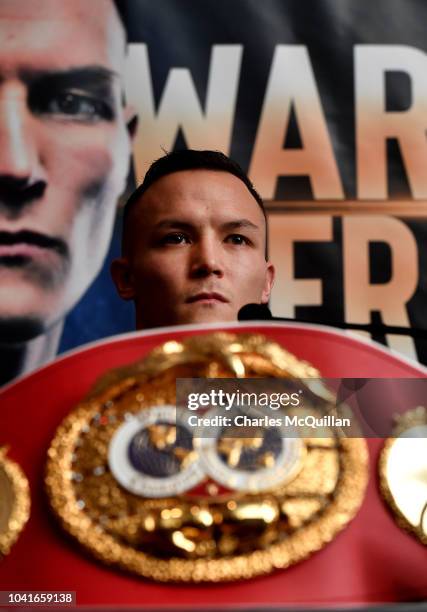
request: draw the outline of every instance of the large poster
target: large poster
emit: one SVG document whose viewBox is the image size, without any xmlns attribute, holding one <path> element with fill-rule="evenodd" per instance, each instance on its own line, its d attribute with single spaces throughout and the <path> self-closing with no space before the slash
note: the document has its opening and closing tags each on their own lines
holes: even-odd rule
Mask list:
<svg viewBox="0 0 427 612">
<path fill-rule="evenodd" d="M 422 0 L 379 0 L 361 3 L 357 0 L 206 0 L 118 1 L 127 32 L 127 50 L 123 51 L 111 0 L 96 0 L 83 19 L 76 2 L 15 2 L 0 0 L 0 70 L 9 78 L 0 85 L 2 130 L 13 154 L 39 160 L 31 174 L 19 167 L 3 171 L 4 220 L 0 229 L 1 249 L 8 247 L 9 259 L 1 277 L 7 280 L 27 254 L 18 252 L 10 259 L 10 244 L 19 232 L 30 231 L 34 248 L 44 241 L 40 217 L 28 217 L 34 224 L 22 221 L 52 188 L 52 203 L 75 190 L 76 211 L 97 211 L 86 224 L 75 225 L 69 213 L 62 221 L 74 230 L 72 246 L 82 257 L 70 259 L 51 279 L 42 265 L 21 273 L 42 278 L 41 287 L 53 288 L 70 268 L 78 288 L 54 299 L 61 317 L 47 313 L 48 325 L 59 320 L 80 297 L 60 331 L 59 351 L 133 328 L 133 308 L 119 300 L 109 278 L 109 260 L 120 251 L 120 208 L 113 228 L 113 200 L 122 202 L 134 185 L 141 181 L 150 163 L 167 151 L 182 147 L 220 150 L 239 161 L 266 202 L 270 224 L 270 254 L 278 273 L 271 303 L 274 315 L 311 320 L 423 328 L 426 299 L 425 209 L 427 196 L 427 64 L 425 27 L 427 7 Z M 384 333 L 376 339 L 412 358 L 427 362 L 427 347 L 423 339 Z M 14 318 L 2 324 L 3 341 L 37 339 L 37 327 L 17 332 Z M 17 295 L 12 282 L 1 293 L 6 313 Z M 88 70 L 101 58 L 111 63 L 111 75 Z M 25 99 L 26 114 L 21 133 L 15 129 L 24 116 L 15 111 L 14 101 Z M 43 302 L 43 293 L 25 293 L 21 299 Z M 45 218 L 58 219 L 58 207 L 51 203 Z M 87 66 L 83 74 L 70 71 L 74 61 Z M 12 20 L 11 11 L 25 9 L 25 19 Z M 42 363 L 44 351 L 36 348 L 31 353 Z M 53 66 L 59 69 L 55 78 L 45 81 Z M 56 255 L 64 245 L 60 242 L 51 245 Z M 103 258 L 107 257 L 98 277 L 93 280 Z M 55 95 L 46 97 L 46 82 Z M 38 82 L 26 74 L 42 74 Z M 140 120 L 136 132 L 133 116 Z"/>
<path fill-rule="evenodd" d="M 426 161 L 427 62 L 424 23 L 427 8 L 423 2 L 381 1 L 362 3 L 353 0 L 308 2 L 270 0 L 263 3 L 239 0 L 232 2 L 165 2 L 145 20 L 143 3 L 131 4 L 131 44 L 128 66 L 128 95 L 142 118 L 135 146 L 135 175 L 141 178 L 147 165 L 163 148 L 170 149 L 178 144 L 196 148 L 216 148 L 231 154 L 245 167 L 270 210 L 271 253 L 278 275 L 271 305 L 275 315 L 368 324 L 375 321 L 390 325 L 423 328 L 425 295 L 424 217 L 427 192 Z M 422 341 L 389 335 L 381 340 L 409 356 L 427 359 Z"/>
</svg>

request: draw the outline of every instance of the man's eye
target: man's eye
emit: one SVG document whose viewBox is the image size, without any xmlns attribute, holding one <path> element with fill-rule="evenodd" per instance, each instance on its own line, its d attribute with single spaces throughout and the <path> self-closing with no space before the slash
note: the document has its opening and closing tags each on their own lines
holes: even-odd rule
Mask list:
<svg viewBox="0 0 427 612">
<path fill-rule="evenodd" d="M 46 114 L 54 116 L 58 116 L 67 117 L 82 121 L 113 120 L 113 112 L 109 105 L 105 102 L 80 93 L 64 92 L 49 97 L 47 96 L 33 104 L 34 109 L 41 114 Z"/>
<path fill-rule="evenodd" d="M 228 236 L 227 235 L 226 242 L 237 245 L 242 245 L 246 244 L 246 245 L 250 244 L 250 243 L 249 239 L 242 235 L 238 234 L 232 234 Z"/>
<path fill-rule="evenodd" d="M 190 241 L 188 236 L 182 233 L 170 233 L 172 234 L 168 234 L 162 238 L 161 243 L 164 244 L 169 244 L 178 245 L 183 244 L 191 242 Z"/>
</svg>

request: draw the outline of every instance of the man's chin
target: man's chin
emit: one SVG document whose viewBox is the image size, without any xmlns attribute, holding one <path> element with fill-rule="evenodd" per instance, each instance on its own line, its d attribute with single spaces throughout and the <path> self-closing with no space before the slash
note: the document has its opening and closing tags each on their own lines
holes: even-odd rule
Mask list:
<svg viewBox="0 0 427 612">
<path fill-rule="evenodd" d="M 162 327 L 171 327 L 183 325 L 233 322 L 237 322 L 237 312 L 230 307 L 228 303 L 219 303 L 217 304 L 196 304 L 185 305 L 185 307 L 175 311 L 161 314 L 161 316 L 152 317 L 145 319 L 143 318 L 137 319 L 137 329 L 152 329 Z"/>
<path fill-rule="evenodd" d="M 13 345 L 25 343 L 39 336 L 45 332 L 45 328 L 42 319 L 36 317 L 14 316 L 5 317 L 0 315 L 0 345 Z"/>
<path fill-rule="evenodd" d="M 237 321 L 237 313 L 232 312 L 229 308 L 220 307 L 218 308 L 199 308 L 187 316 L 182 318 L 179 323 L 180 324 L 224 323 L 226 322 Z"/>
</svg>

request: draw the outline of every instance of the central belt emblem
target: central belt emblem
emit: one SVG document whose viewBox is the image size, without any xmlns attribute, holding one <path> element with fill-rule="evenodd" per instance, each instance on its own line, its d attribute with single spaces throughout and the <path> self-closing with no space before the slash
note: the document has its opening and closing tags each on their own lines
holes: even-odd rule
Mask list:
<svg viewBox="0 0 427 612">
<path fill-rule="evenodd" d="M 302 467 L 302 459 L 305 448 L 300 438 L 285 438 L 285 432 L 277 428 L 248 427 L 246 432 L 241 427 L 205 428 L 194 431 L 188 427 L 185 410 L 170 405 L 147 408 L 128 420 L 116 431 L 109 446 L 108 461 L 110 470 L 119 483 L 130 492 L 144 497 L 163 498 L 190 492 L 208 478 L 227 489 L 252 493 L 260 493 L 291 480 Z M 245 418 L 251 420 L 251 414 L 245 413 Z"/>
<path fill-rule="evenodd" d="M 331 396 L 318 380 L 319 372 L 260 335 L 212 333 L 164 343 L 136 364 L 107 373 L 84 400 L 69 414 L 57 430 L 48 452 L 46 486 L 52 507 L 66 530 L 100 560 L 154 580 L 184 582 L 235 580 L 259 575 L 301 560 L 328 543 L 352 518 L 362 502 L 367 480 L 367 449 L 364 439 L 344 439 L 334 427 L 324 426 L 324 437 L 316 439 L 285 433 L 280 427 L 262 426 L 265 417 L 264 408 L 246 407 L 242 419 L 243 427 L 228 427 L 207 407 L 206 420 L 217 425 L 209 428 L 189 426 L 188 412 L 176 404 L 176 378 L 285 378 L 298 389 L 304 383 L 313 397 L 315 414 L 320 418 L 335 409 Z M 248 419 L 258 424 L 246 430 Z"/>
</svg>

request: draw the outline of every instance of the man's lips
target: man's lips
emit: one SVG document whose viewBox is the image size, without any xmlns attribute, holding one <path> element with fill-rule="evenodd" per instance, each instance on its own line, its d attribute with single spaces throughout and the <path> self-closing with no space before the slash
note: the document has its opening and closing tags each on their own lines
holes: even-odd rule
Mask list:
<svg viewBox="0 0 427 612">
<path fill-rule="evenodd" d="M 204 302 L 216 302 L 227 303 L 230 301 L 221 294 L 216 292 L 201 292 L 192 296 L 186 300 L 187 303 Z"/>
<path fill-rule="evenodd" d="M 32 257 L 43 251 L 52 251 L 67 259 L 68 257 L 68 248 L 65 242 L 61 239 L 36 232 L 28 230 L 22 230 L 17 232 L 0 231 L 0 257 L 4 258 L 11 257 Z"/>
</svg>

